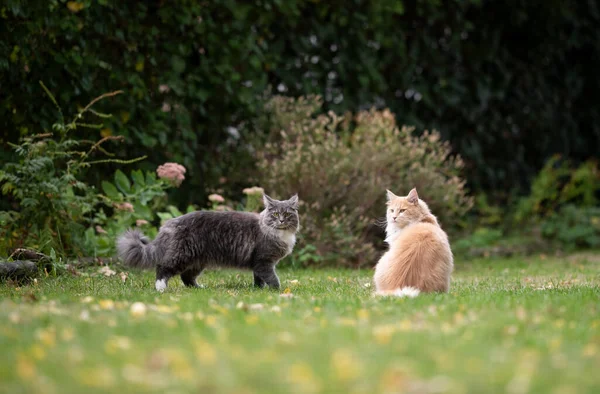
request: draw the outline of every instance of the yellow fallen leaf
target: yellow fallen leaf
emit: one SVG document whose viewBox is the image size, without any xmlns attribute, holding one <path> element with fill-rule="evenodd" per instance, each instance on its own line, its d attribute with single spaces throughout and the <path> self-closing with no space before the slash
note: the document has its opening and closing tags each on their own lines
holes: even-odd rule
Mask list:
<svg viewBox="0 0 600 394">
<path fill-rule="evenodd" d="M 360 309 L 357 313 L 357 315 L 358 319 L 362 320 L 366 320 L 369 318 L 369 314 L 368 310 L 364 309 Z"/>
<path fill-rule="evenodd" d="M 108 388 L 112 386 L 117 382 L 113 373 L 109 368 L 100 366 L 94 366 L 83 370 L 78 374 L 79 380 L 83 385 L 91 387 L 100 388 Z"/>
<path fill-rule="evenodd" d="M 197 359 L 204 365 L 215 365 L 217 358 L 217 351 L 213 345 L 203 340 L 196 340 L 194 344 L 194 348 Z"/>
<path fill-rule="evenodd" d="M 56 341 L 56 331 L 54 327 L 49 327 L 46 329 L 41 329 L 36 332 L 36 335 L 39 341 L 43 344 L 49 347 L 51 347 L 55 345 Z"/>
<path fill-rule="evenodd" d="M 302 362 L 294 364 L 288 369 L 287 378 L 293 385 L 298 386 L 298 392 L 307 393 L 311 393 L 318 392 L 320 388 L 320 384 L 319 384 L 313 371 L 309 364 Z"/>
<path fill-rule="evenodd" d="M 348 349 L 338 349 L 333 354 L 331 358 L 331 367 L 338 379 L 345 381 L 354 380 L 361 374 L 362 366 L 359 359 Z"/>
<path fill-rule="evenodd" d="M 39 361 L 44 359 L 46 355 L 46 353 L 43 347 L 38 344 L 36 344 L 31 347 L 30 352 L 29 352 L 34 359 Z"/>
<path fill-rule="evenodd" d="M 118 336 L 111 337 L 105 342 L 104 347 L 105 351 L 109 354 L 115 354 L 120 352 L 129 350 L 131 347 L 131 341 L 128 337 Z"/>
<path fill-rule="evenodd" d="M 382 344 L 388 344 L 391 340 L 392 337 L 396 330 L 395 330 L 394 326 L 390 325 L 383 325 L 381 326 L 377 326 L 373 328 L 373 335 L 377 343 Z"/>
<path fill-rule="evenodd" d="M 17 363 L 16 367 L 17 371 L 17 375 L 23 380 L 28 380 L 34 378 L 36 374 L 36 366 L 27 355 L 19 354 L 17 356 Z"/>
<path fill-rule="evenodd" d="M 74 332 L 73 328 L 69 327 L 62 329 L 62 333 L 61 336 L 64 341 L 71 341 L 74 337 Z"/>
<path fill-rule="evenodd" d="M 598 351 L 598 347 L 593 343 L 588 343 L 584 348 L 582 354 L 586 357 L 592 357 L 596 355 Z"/>
<path fill-rule="evenodd" d="M 112 310 L 115 308 L 115 304 L 113 300 L 105 299 L 98 301 L 98 303 L 99 307 L 104 310 Z"/>
</svg>

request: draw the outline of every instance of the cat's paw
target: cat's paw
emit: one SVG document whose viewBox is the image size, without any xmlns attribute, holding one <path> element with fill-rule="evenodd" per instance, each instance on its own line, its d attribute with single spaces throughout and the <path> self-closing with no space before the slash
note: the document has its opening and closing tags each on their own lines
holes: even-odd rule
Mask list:
<svg viewBox="0 0 600 394">
<path fill-rule="evenodd" d="M 165 279 L 160 279 L 162 280 L 157 280 L 155 283 L 155 287 L 158 292 L 163 293 L 167 287 L 167 284 Z"/>
</svg>

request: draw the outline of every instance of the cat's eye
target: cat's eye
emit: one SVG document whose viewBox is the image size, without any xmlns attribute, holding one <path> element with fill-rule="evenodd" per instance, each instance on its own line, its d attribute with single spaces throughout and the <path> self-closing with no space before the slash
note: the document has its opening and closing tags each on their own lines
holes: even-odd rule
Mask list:
<svg viewBox="0 0 600 394">
<path fill-rule="evenodd" d="M 402 213 L 406 211 L 406 209 L 401 209 L 400 208 L 399 213 Z"/>
<path fill-rule="evenodd" d="M 280 216 L 279 213 L 275 212 L 277 213 L 273 213 L 272 216 L 278 218 Z"/>
<path fill-rule="evenodd" d="M 392 208 L 390 208 L 390 212 L 393 213 L 394 213 L 394 209 Z"/>
</svg>

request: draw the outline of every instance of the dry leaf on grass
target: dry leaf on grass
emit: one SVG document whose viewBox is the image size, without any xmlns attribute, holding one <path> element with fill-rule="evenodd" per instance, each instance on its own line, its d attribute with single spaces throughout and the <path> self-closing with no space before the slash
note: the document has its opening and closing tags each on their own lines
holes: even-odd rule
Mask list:
<svg viewBox="0 0 600 394">
<path fill-rule="evenodd" d="M 127 272 L 120 272 L 120 274 L 119 274 L 121 279 L 124 284 L 128 278 L 129 273 Z"/>
<path fill-rule="evenodd" d="M 115 275 L 116 275 L 116 271 L 115 271 L 111 269 L 107 266 L 104 266 L 100 268 L 98 272 L 108 277 Z"/>
</svg>

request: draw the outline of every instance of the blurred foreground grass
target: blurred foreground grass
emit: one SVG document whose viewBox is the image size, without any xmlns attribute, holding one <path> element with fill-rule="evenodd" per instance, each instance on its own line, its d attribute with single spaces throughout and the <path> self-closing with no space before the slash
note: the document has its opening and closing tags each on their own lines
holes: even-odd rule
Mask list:
<svg viewBox="0 0 600 394">
<path fill-rule="evenodd" d="M 179 279 L 173 279 L 167 292 L 159 296 L 155 291 L 153 273 L 131 272 L 124 282 L 118 269 L 111 277 L 97 272 L 98 267 L 84 275 L 42 278 L 30 286 L 0 285 L 0 388 L 2 392 L 80 393 L 106 392 L 299 393 L 528 393 L 600 393 L 600 255 L 590 254 L 553 258 L 482 260 L 457 265 L 450 295 L 422 295 L 415 299 L 376 299 L 371 296 L 371 271 L 329 270 L 280 270 L 282 291 L 252 289 L 250 273 L 231 271 L 208 272 L 200 278 L 206 289 L 183 289 Z"/>
</svg>

